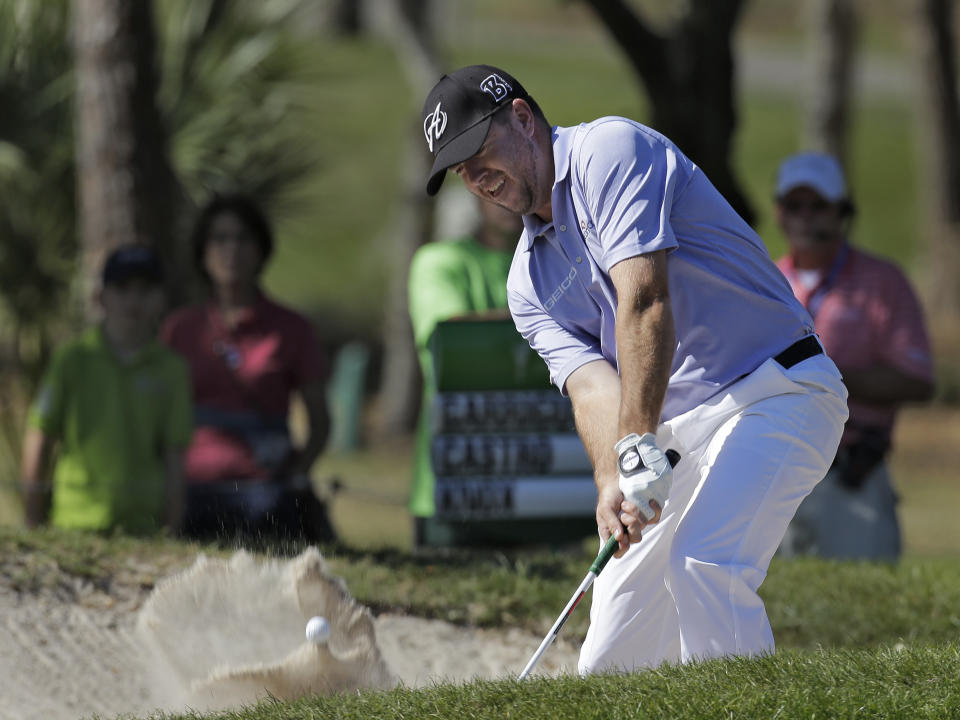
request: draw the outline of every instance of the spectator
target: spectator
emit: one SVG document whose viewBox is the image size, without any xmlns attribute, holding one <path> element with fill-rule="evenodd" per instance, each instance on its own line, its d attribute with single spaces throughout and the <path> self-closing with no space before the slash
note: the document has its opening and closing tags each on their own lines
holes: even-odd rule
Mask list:
<svg viewBox="0 0 960 720">
<path fill-rule="evenodd" d="M 520 217 L 489 202 L 476 199 L 477 221 L 472 233 L 453 241 L 430 243 L 420 248 L 412 259 L 409 277 L 409 308 L 419 360 L 424 381 L 420 415 L 417 432 L 410 511 L 414 518 L 414 545 L 418 546 L 438 532 L 434 502 L 435 479 L 430 460 L 430 420 L 434 391 L 432 359 L 428 344 L 439 321 L 494 311 L 495 316 L 507 318 L 506 280 L 514 248 L 522 230 Z"/>
<path fill-rule="evenodd" d="M 106 261 L 97 298 L 103 321 L 59 349 L 54 355 L 29 416 L 22 457 L 22 475 L 27 526 L 34 527 L 49 522 L 55 527 L 101 531 L 120 530 L 136 534 L 150 534 L 165 526 L 175 531 L 180 525 L 182 506 L 182 452 L 190 440 L 189 380 L 184 362 L 155 338 L 164 305 L 161 265 L 155 253 L 144 246 L 125 246 L 114 251 Z M 47 471 L 53 448 L 60 449 L 49 484 Z"/>
<path fill-rule="evenodd" d="M 855 211 L 840 164 L 830 155 L 803 152 L 785 159 L 780 168 L 776 191 L 776 216 L 789 244 L 789 253 L 777 262 L 797 296 L 814 318 L 815 328 L 831 358 L 837 363 L 849 392 L 849 416 L 834 463 L 823 480 L 801 504 L 781 546 L 781 554 L 811 553 L 826 557 L 895 560 L 902 551 L 896 511 L 896 499 L 886 462 L 896 412 L 903 403 L 929 400 L 933 391 L 932 359 L 921 306 L 904 274 L 893 264 L 851 246 L 848 235 Z"/>
<path fill-rule="evenodd" d="M 185 533 L 201 539 L 236 537 L 301 537 L 313 541 L 329 541 L 335 537 L 324 504 L 313 494 L 309 472 L 327 442 L 329 422 L 324 383 L 328 363 L 307 318 L 269 299 L 260 288 L 260 278 L 273 250 L 273 237 L 267 218 L 250 198 L 241 195 L 215 196 L 200 212 L 192 238 L 196 267 L 209 286 L 211 297 L 207 303 L 181 309 L 168 318 L 161 332 L 165 341 L 187 359 L 192 379 L 195 431 L 185 459 L 186 486 Z M 305 406 L 310 429 L 304 447 L 294 448 L 287 425 L 291 395 L 299 394 Z"/>
</svg>

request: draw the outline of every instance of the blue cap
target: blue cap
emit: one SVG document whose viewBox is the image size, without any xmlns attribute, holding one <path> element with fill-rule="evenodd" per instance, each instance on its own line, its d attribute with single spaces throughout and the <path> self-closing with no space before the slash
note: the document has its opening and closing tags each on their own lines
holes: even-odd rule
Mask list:
<svg viewBox="0 0 960 720">
<path fill-rule="evenodd" d="M 789 157 L 783 161 L 780 167 L 777 184 L 776 197 L 781 198 L 792 190 L 798 187 L 808 187 L 829 202 L 836 203 L 846 199 L 848 193 L 844 173 L 837 159 L 829 154 L 814 152 L 804 152 Z"/>
<path fill-rule="evenodd" d="M 133 279 L 139 279 L 158 284 L 162 283 L 163 277 L 162 266 L 158 255 L 149 247 L 142 245 L 127 245 L 115 249 L 108 257 L 104 265 L 102 279 L 103 285 L 122 285 Z"/>
</svg>

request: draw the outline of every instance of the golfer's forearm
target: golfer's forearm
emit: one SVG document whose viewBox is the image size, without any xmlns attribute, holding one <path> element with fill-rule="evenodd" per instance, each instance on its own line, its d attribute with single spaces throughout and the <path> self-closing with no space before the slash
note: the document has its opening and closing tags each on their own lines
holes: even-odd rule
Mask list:
<svg viewBox="0 0 960 720">
<path fill-rule="evenodd" d="M 621 392 L 618 431 L 618 438 L 631 433 L 656 432 L 668 383 L 675 344 L 672 310 L 669 297 L 660 297 L 643 309 L 632 307 L 621 307 L 617 314 L 616 334 Z"/>
<path fill-rule="evenodd" d="M 596 361 L 580 367 L 568 379 L 566 387 L 572 402 L 576 427 L 593 466 L 595 479 L 599 489 L 604 483 L 616 482 L 618 475 L 613 448 L 618 439 L 617 432 L 617 419 L 615 409 L 620 403 L 620 384 L 616 371 L 607 361 Z"/>
</svg>

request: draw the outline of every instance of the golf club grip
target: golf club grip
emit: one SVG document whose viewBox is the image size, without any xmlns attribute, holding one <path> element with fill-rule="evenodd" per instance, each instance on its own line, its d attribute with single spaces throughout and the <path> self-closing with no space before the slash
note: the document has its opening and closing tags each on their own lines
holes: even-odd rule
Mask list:
<svg viewBox="0 0 960 720">
<path fill-rule="evenodd" d="M 611 535 L 591 566 L 590 571 L 598 575 L 613 556 L 619 545 L 618 539 Z M 680 455 L 675 449 L 667 449 L 664 453 L 672 468 L 676 466 L 680 459 Z"/>
</svg>

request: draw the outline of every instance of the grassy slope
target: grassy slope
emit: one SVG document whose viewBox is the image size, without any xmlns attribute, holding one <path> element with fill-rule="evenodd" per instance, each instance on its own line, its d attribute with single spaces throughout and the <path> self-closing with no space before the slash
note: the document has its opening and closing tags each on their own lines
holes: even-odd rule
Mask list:
<svg viewBox="0 0 960 720">
<path fill-rule="evenodd" d="M 666 667 L 638 675 L 536 680 L 521 684 L 511 680 L 472 683 L 459 686 L 443 685 L 413 692 L 401 689 L 385 693 L 364 693 L 353 696 L 308 699 L 289 705 L 266 703 L 238 712 L 224 713 L 217 717 L 249 720 L 371 718 L 600 718 L 614 720 L 629 718 L 692 719 L 741 718 L 836 718 L 847 717 L 934 718 L 954 717 L 960 705 L 960 688 L 955 681 L 960 668 L 960 654 L 956 644 L 899 650 L 818 652 L 806 654 L 787 652 L 757 660 L 734 660 L 679 667 Z"/>
</svg>

